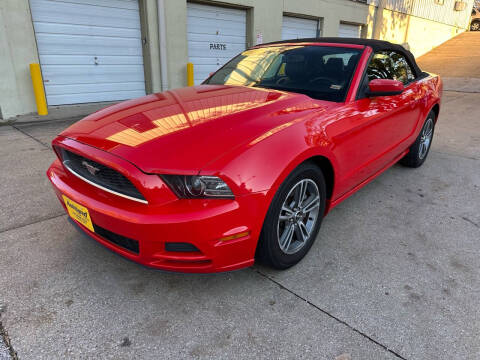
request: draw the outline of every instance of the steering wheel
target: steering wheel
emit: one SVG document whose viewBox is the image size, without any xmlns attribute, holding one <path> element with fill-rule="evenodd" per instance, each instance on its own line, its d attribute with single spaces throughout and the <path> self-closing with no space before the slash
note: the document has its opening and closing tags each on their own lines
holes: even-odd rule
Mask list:
<svg viewBox="0 0 480 360">
<path fill-rule="evenodd" d="M 276 81 L 276 85 L 280 85 L 285 84 L 288 80 L 288 78 L 286 77 L 282 77 L 280 78 Z"/>
<path fill-rule="evenodd" d="M 318 77 L 311 80 L 310 83 L 315 84 L 324 84 L 328 86 L 329 86 L 335 83 L 335 80 L 327 77 Z"/>
</svg>

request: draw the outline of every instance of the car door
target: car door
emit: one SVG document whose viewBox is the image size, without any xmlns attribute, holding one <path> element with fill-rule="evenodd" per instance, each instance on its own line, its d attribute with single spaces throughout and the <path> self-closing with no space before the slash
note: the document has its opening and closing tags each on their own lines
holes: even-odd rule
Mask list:
<svg viewBox="0 0 480 360">
<path fill-rule="evenodd" d="M 381 170 L 389 164 L 405 150 L 417 123 L 420 114 L 419 97 L 419 89 L 413 72 L 404 55 L 394 51 L 381 51 L 374 54 L 367 68 L 364 80 L 356 101 L 348 105 L 338 124 L 345 132 L 337 141 L 336 153 L 339 163 L 344 165 L 343 177 L 339 196 L 347 192 Z M 404 82 L 405 89 L 402 94 L 391 96 L 368 97 L 365 95 L 368 84 L 372 79 L 392 79 Z"/>
</svg>

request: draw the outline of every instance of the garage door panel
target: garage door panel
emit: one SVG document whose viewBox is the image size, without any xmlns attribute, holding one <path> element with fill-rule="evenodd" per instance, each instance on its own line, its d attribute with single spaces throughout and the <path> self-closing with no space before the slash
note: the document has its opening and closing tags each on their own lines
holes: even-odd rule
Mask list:
<svg viewBox="0 0 480 360">
<path fill-rule="evenodd" d="M 245 18 L 239 17 L 239 14 L 245 13 L 245 11 L 240 9 L 235 9 L 224 7 L 220 7 L 208 5 L 196 4 L 192 3 L 188 3 L 188 16 L 198 17 L 202 18 L 213 19 L 219 18 L 227 20 L 242 22 L 246 22 Z"/>
<path fill-rule="evenodd" d="M 112 8 L 121 8 L 125 9 L 138 10 L 138 0 L 75 0 L 75 4 L 76 3 L 87 5 L 93 5 L 107 7 Z M 65 0 L 47 0 L 53 2 L 65 2 Z"/>
<path fill-rule="evenodd" d="M 318 21 L 317 20 L 309 19 L 298 18 L 292 17 L 288 17 L 284 16 L 283 20 L 286 27 L 288 27 L 296 29 L 300 29 L 308 31 L 314 31 L 316 30 Z"/>
<path fill-rule="evenodd" d="M 119 91 L 109 92 L 88 93 L 80 94 L 76 94 L 74 102 L 71 94 L 59 95 L 51 95 L 51 101 L 56 104 L 71 104 L 86 103 L 99 102 L 112 101 L 125 100 L 140 97 L 144 95 L 144 91 L 127 91 L 117 90 Z"/>
<path fill-rule="evenodd" d="M 188 17 L 197 19 L 202 22 L 205 23 L 207 22 L 212 23 L 212 21 L 222 23 L 226 23 L 231 22 L 239 24 L 246 24 L 246 21 L 243 20 L 238 18 L 238 14 L 233 15 L 231 14 L 212 13 L 211 16 L 203 16 L 201 15 L 197 16 L 189 12 Z"/>
<path fill-rule="evenodd" d="M 126 28 L 95 26 L 81 25 L 48 23 L 36 22 L 35 27 L 36 34 L 63 34 L 78 35 L 119 37 L 124 38 L 134 38 L 141 39 L 141 30 L 136 28 L 130 29 Z"/>
<path fill-rule="evenodd" d="M 61 2 L 45 0 L 31 0 L 31 12 L 36 22 L 45 22 L 69 24 L 84 25 L 95 25 L 97 24 L 102 26 L 140 28 L 140 22 L 136 21 L 139 15 L 138 10 L 120 9 L 112 7 L 104 7 L 91 5 L 77 4 L 73 2 Z"/>
<path fill-rule="evenodd" d="M 200 83 L 207 79 L 209 76 L 211 72 L 210 70 L 209 72 L 210 67 L 206 66 L 199 66 L 197 70 L 196 68 L 195 80 L 197 80 L 199 84 Z"/>
<path fill-rule="evenodd" d="M 230 59 L 242 52 L 244 49 L 244 47 L 240 46 L 230 46 L 229 50 L 227 51 L 222 51 L 218 50 L 210 52 L 210 57 L 211 55 L 213 59 Z M 190 51 L 190 56 L 189 56 L 191 59 L 199 57 L 203 58 L 205 54 L 205 50 L 202 48 L 194 48 L 192 47 Z M 212 63 L 214 62 L 213 60 Z"/>
<path fill-rule="evenodd" d="M 216 35 L 218 30 L 219 35 L 233 35 L 241 33 L 246 27 L 246 23 L 243 23 L 230 21 L 214 20 L 213 24 L 211 19 L 197 18 L 191 24 L 188 29 L 188 33 L 209 34 Z"/>
<path fill-rule="evenodd" d="M 209 55 L 213 58 L 222 58 L 231 59 L 232 57 L 237 55 L 245 49 L 245 46 L 240 44 L 227 44 L 227 50 L 208 50 Z M 201 57 L 205 57 L 205 53 L 208 48 L 209 44 L 203 45 L 205 44 L 201 43 L 197 44 L 191 46 L 189 50 L 189 58 Z"/>
<path fill-rule="evenodd" d="M 339 29 L 339 37 L 350 38 L 360 38 L 361 36 L 361 31 L 362 27 L 359 25 L 341 23 Z"/>
<path fill-rule="evenodd" d="M 47 99 L 49 105 L 69 104 L 96 101 L 122 100 L 145 95 L 143 57 L 138 0 L 30 0 L 32 15 Z"/>
<path fill-rule="evenodd" d="M 90 55 L 40 55 L 40 63 L 47 65 L 94 65 L 94 57 Z M 99 66 L 108 65 L 139 65 L 143 66 L 143 58 L 140 56 L 114 56 L 107 55 L 103 56 L 97 56 L 97 62 Z"/>
<path fill-rule="evenodd" d="M 83 55 L 133 55 L 142 56 L 142 49 L 138 45 L 140 39 L 121 38 L 109 37 L 98 37 L 75 35 L 43 34 L 38 34 L 37 39 L 37 43 L 40 55 L 47 54 L 54 54 L 63 55 L 67 54 L 76 55 L 74 54 Z"/>
<path fill-rule="evenodd" d="M 143 73 L 143 66 L 135 65 L 116 65 L 101 66 L 89 65 L 46 65 L 42 67 L 43 78 L 46 82 L 46 87 L 56 84 L 82 84 L 89 83 L 93 85 L 98 82 L 120 82 L 137 81 Z"/>
<path fill-rule="evenodd" d="M 232 9 L 208 5 L 187 3 L 188 14 L 187 19 L 187 32 L 189 61 L 194 64 L 194 78 L 195 84 L 199 84 L 208 77 L 211 72 L 215 71 L 236 55 L 245 50 L 246 46 L 246 10 Z"/>
<path fill-rule="evenodd" d="M 241 45 L 245 46 L 244 39 L 245 41 L 245 37 L 240 36 L 236 35 L 208 35 L 198 34 L 192 33 L 187 36 L 188 41 L 191 41 L 197 43 L 203 43 L 208 45 L 212 43 L 220 43 Z"/>
<path fill-rule="evenodd" d="M 196 69 L 199 73 L 205 73 L 203 74 L 209 75 L 209 66 L 212 64 L 199 64 Z"/>
<path fill-rule="evenodd" d="M 216 57 L 218 58 L 205 57 L 197 56 L 196 58 L 195 56 L 196 65 L 195 70 L 197 66 L 204 65 L 216 65 L 218 59 L 223 63 L 225 63 L 231 59 L 233 58 L 231 57 L 226 56 Z"/>
<path fill-rule="evenodd" d="M 282 40 L 294 39 L 303 38 L 313 38 L 317 37 L 318 33 L 318 20 L 298 18 L 290 16 L 284 16 L 282 26 Z"/>
<path fill-rule="evenodd" d="M 71 85 L 67 84 L 63 85 L 55 85 L 49 86 L 49 94 L 54 95 L 79 94 L 104 92 L 127 91 L 142 91 L 144 86 L 143 82 L 119 82 L 117 83 L 96 83 L 94 89 L 92 89 L 91 84 L 77 84 Z"/>
</svg>

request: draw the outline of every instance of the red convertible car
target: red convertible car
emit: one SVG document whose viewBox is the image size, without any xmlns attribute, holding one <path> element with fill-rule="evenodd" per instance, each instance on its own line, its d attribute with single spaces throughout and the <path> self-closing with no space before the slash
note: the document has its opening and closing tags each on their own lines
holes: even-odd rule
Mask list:
<svg viewBox="0 0 480 360">
<path fill-rule="evenodd" d="M 358 39 L 318 38 L 264 44 L 244 51 L 208 78 L 202 85 L 163 92 L 118 104 L 92 114 L 63 131 L 52 143 L 58 158 L 48 170 L 47 174 L 59 199 L 74 222 L 86 233 L 111 250 L 139 263 L 158 269 L 187 272 L 215 272 L 232 270 L 250 266 L 257 257 L 276 268 L 285 269 L 295 264 L 305 256 L 316 239 L 323 217 L 334 207 L 397 162 L 409 167 L 420 167 L 428 155 L 440 108 L 442 82 L 438 76 L 420 71 L 412 54 L 400 46 L 382 41 Z"/>
</svg>

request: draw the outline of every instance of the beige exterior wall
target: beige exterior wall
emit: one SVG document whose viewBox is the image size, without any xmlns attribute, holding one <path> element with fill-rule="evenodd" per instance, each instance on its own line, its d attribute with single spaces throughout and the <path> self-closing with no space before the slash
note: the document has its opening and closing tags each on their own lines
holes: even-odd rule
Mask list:
<svg viewBox="0 0 480 360">
<path fill-rule="evenodd" d="M 417 57 L 422 55 L 462 32 L 466 30 L 471 9 L 463 11 L 465 15 L 463 21 L 459 21 L 457 26 L 447 24 L 416 16 L 406 14 L 406 13 L 384 9 L 371 6 L 370 14 L 376 14 L 374 25 L 370 26 L 370 32 L 369 37 L 385 40 L 406 46 Z"/>
<path fill-rule="evenodd" d="M 404 41 L 410 45 L 410 49 L 417 58 L 448 40 L 465 31 L 465 29 L 460 28 L 449 25 L 446 25 L 432 21 L 415 17 L 410 17 L 409 22 L 408 30 L 405 37 L 406 41 Z M 433 32 L 436 36 L 418 36 L 418 34 L 424 34 L 428 31 Z"/>
<path fill-rule="evenodd" d="M 22 0 L 0 0 L 0 106 L 4 120 L 17 115 L 35 111 L 36 109 L 29 70 L 29 63 L 38 62 L 38 56 L 28 1 Z"/>
<path fill-rule="evenodd" d="M 157 0 L 144 0 L 144 7 L 146 11 L 146 22 L 142 25 L 147 28 L 147 39 L 148 49 L 150 53 L 150 62 L 149 66 L 151 73 L 146 75 L 148 76 L 151 83 L 152 92 L 161 92 L 160 58 L 159 43 L 159 37 L 157 17 Z"/>
<path fill-rule="evenodd" d="M 281 36 L 282 20 L 283 14 L 295 15 L 322 19 L 322 36 L 338 36 L 340 22 L 363 25 L 363 36 L 383 39 L 402 44 L 407 43 L 416 56 L 421 55 L 464 30 L 468 25 L 469 9 L 466 10 L 465 24 L 457 22 L 458 26 L 448 25 L 418 17 L 407 15 L 399 11 L 384 9 L 386 0 L 376 0 L 370 5 L 347 0 L 245 0 L 199 1 L 208 4 L 243 8 L 247 10 L 247 46 L 253 46 L 257 35 L 261 33 L 264 42 L 279 40 Z M 0 93 L 0 105 L 4 119 L 36 111 L 28 65 L 32 62 L 38 62 L 38 57 L 28 0 L 0 0 Z M 166 50 L 168 81 L 169 88 L 186 86 L 186 67 L 188 56 L 187 31 L 187 0 L 164 0 L 165 9 L 167 52 Z M 147 82 L 154 93 L 161 90 L 160 56 L 157 7 L 157 0 L 139 0 L 144 13 L 142 17 L 143 32 L 146 36 L 148 54 L 145 58 Z M 434 35 L 424 36 L 427 32 Z M 376 5 L 380 3 L 380 11 Z"/>
</svg>

